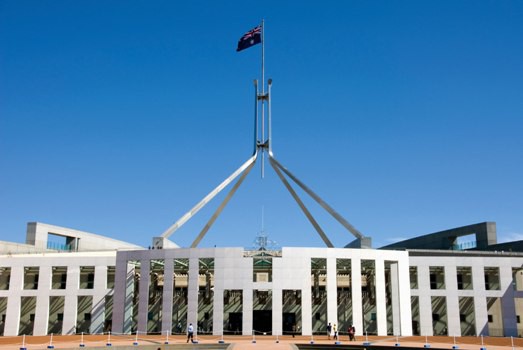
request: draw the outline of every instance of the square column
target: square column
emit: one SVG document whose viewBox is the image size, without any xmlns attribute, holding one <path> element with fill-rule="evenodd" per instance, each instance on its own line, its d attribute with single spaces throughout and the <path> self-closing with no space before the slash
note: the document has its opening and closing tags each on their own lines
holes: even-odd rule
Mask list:
<svg viewBox="0 0 523 350">
<path fill-rule="evenodd" d="M 375 264 L 376 291 L 376 301 L 377 323 L 377 335 L 387 335 L 387 318 L 386 299 L 385 278 L 385 274 L 384 261 L 380 259 L 374 260 Z"/>
<path fill-rule="evenodd" d="M 223 335 L 224 311 L 224 292 L 223 288 L 218 289 L 215 284 L 214 288 L 213 303 L 213 334 L 218 335 Z"/>
<path fill-rule="evenodd" d="M 474 292 L 474 308 L 476 327 L 476 336 L 488 336 L 488 309 L 485 290 L 484 269 L 483 265 L 472 265 L 472 276 Z"/>
<path fill-rule="evenodd" d="M 393 335 L 398 336 L 403 335 L 401 332 L 401 316 L 400 318 L 401 313 L 399 295 L 399 288 L 398 263 L 394 262 L 390 264 L 390 268 L 391 298 L 392 309 L 393 329 Z"/>
<path fill-rule="evenodd" d="M 63 321 L 62 334 L 75 334 L 76 332 L 77 321 L 78 297 L 78 290 L 80 283 L 80 267 L 77 265 L 73 266 L 68 266 L 67 270 L 67 274 L 66 293 L 64 303 L 64 317 Z"/>
<path fill-rule="evenodd" d="M 118 254 L 115 266 L 115 279 L 113 303 L 113 317 L 112 330 L 116 333 L 128 333 L 131 331 L 131 327 L 132 305 L 131 296 L 133 284 L 133 278 L 129 278 L 134 276 L 134 269 L 131 269 L 131 265 L 128 264 L 126 259 L 120 257 L 123 255 Z"/>
<path fill-rule="evenodd" d="M 174 287 L 173 285 L 174 263 L 174 259 L 170 258 L 164 258 L 164 280 L 162 300 L 162 322 L 161 331 L 168 331 L 169 334 L 172 334 L 172 314 L 173 292 Z"/>
<path fill-rule="evenodd" d="M 21 312 L 21 297 L 8 297 L 6 315 L 6 320 L 4 328 L 4 336 L 17 336 L 19 331 L 20 320 Z M 11 269 L 10 285 L 10 289 L 19 291 L 23 290 L 24 266 L 12 266 Z"/>
<path fill-rule="evenodd" d="M 500 266 L 500 285 L 501 291 L 505 291 L 501 297 L 501 303 L 502 311 L 504 334 L 505 337 L 511 336 L 518 337 L 516 318 L 514 287 L 513 286 L 512 266 Z"/>
<path fill-rule="evenodd" d="M 399 301 L 397 312 L 400 318 L 399 326 L 401 327 L 399 334 L 403 336 L 412 336 L 412 321 L 411 296 L 409 266 L 409 259 L 407 254 L 404 258 L 400 258 L 395 266 L 397 267 L 397 279 L 394 279 L 394 283 L 396 284 L 396 288 L 392 287 L 398 290 L 398 294 L 397 298 L 392 298 Z"/>
<path fill-rule="evenodd" d="M 95 266 L 95 270 L 94 291 L 92 309 L 92 320 L 91 324 L 90 329 L 91 334 L 103 333 L 104 329 L 105 319 L 105 298 L 106 294 L 107 270 L 107 266 Z"/>
<path fill-rule="evenodd" d="M 49 291 L 51 288 L 51 266 L 39 266 L 39 279 L 37 292 L 36 296 L 35 319 L 33 331 L 33 334 L 38 335 L 47 334 L 48 323 L 49 317 Z"/>
<path fill-rule="evenodd" d="M 337 295 L 337 285 L 336 276 L 337 272 L 336 259 L 335 257 L 330 257 L 326 259 L 327 267 L 327 279 L 326 283 L 327 297 L 327 322 L 331 322 L 331 324 L 338 324 Z"/>
<path fill-rule="evenodd" d="M 149 293 L 150 277 L 150 259 L 141 259 L 140 262 L 140 275 L 139 294 L 138 313 L 137 328 L 137 332 L 147 333 Z"/>
<path fill-rule="evenodd" d="M 253 327 L 253 288 L 243 288 L 243 313 L 242 330 L 243 328 L 242 335 L 252 335 Z M 251 265 L 252 267 L 252 262 Z"/>
<path fill-rule="evenodd" d="M 420 336 L 433 336 L 432 313 L 432 304 L 430 284 L 430 273 L 428 265 L 419 265 L 418 268 L 418 287 L 420 292 L 419 297 L 420 328 Z M 401 294 L 401 285 L 400 287 L 400 296 Z"/>
<path fill-rule="evenodd" d="M 187 327 L 191 322 L 196 334 L 198 327 L 198 299 L 199 289 L 199 257 L 189 257 L 189 273 L 188 290 L 188 294 L 187 298 L 188 300 L 187 323 Z"/>
<path fill-rule="evenodd" d="M 312 286 L 311 283 L 311 278 L 309 277 L 305 284 L 306 286 L 301 290 L 302 296 L 301 300 L 302 316 L 302 329 L 303 335 L 308 335 L 308 336 L 312 335 L 312 302 L 311 304 L 312 296 L 311 290 Z M 310 271 L 309 274 L 310 275 Z"/>
<path fill-rule="evenodd" d="M 361 268 L 361 258 L 359 256 L 351 258 L 351 290 L 352 298 L 353 320 L 353 324 L 356 329 L 356 334 L 360 335 L 364 334 L 363 325 L 363 312 L 362 301 Z"/>
<path fill-rule="evenodd" d="M 120 296 L 118 296 L 118 299 L 122 300 L 122 304 L 124 308 L 121 314 L 123 317 L 123 333 L 131 333 L 133 326 L 133 314 L 134 310 L 133 297 L 136 271 L 134 266 L 128 264 L 127 268 L 127 272 L 125 284 L 125 289 L 124 293 Z M 114 319 L 114 299 L 113 301 L 113 321 Z"/>
<path fill-rule="evenodd" d="M 282 312 L 283 311 L 282 298 L 283 296 L 282 289 L 273 289 L 272 292 L 272 330 L 273 336 L 276 335 L 282 336 L 283 327 L 282 322 L 283 322 L 282 317 L 283 317 Z"/>
<path fill-rule="evenodd" d="M 461 336 L 460 312 L 458 291 L 457 286 L 457 270 L 455 265 L 446 265 L 445 268 L 446 303 L 447 313 L 447 330 L 448 336 Z"/>
</svg>

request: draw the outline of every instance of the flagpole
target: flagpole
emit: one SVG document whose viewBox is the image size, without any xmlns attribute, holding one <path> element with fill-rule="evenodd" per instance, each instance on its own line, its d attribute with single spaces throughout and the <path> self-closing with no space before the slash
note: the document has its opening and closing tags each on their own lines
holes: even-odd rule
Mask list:
<svg viewBox="0 0 523 350">
<path fill-rule="evenodd" d="M 261 26 L 262 52 L 262 84 L 263 82 L 262 89 L 262 94 L 265 94 L 265 89 L 264 70 L 264 54 L 265 50 L 264 48 L 265 44 L 264 33 L 264 19 L 262 19 Z"/>
<path fill-rule="evenodd" d="M 262 104 L 261 102 L 262 125 L 261 129 L 262 137 L 261 142 L 264 143 L 265 141 L 265 131 L 264 127 L 265 121 L 265 113 L 264 109 L 265 101 L 265 82 L 264 77 L 265 73 L 264 66 L 264 54 L 265 50 L 264 48 L 265 44 L 264 33 L 264 19 L 262 19 L 261 26 L 261 32 L 262 54 L 261 65 L 262 75 L 261 79 L 262 85 Z M 261 174 L 262 180 L 264 177 L 264 150 L 262 147 L 262 155 Z"/>
</svg>

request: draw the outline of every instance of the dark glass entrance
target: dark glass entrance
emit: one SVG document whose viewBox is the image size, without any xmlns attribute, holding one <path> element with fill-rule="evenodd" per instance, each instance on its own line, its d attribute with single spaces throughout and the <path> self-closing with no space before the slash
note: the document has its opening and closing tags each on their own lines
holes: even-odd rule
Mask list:
<svg viewBox="0 0 523 350">
<path fill-rule="evenodd" d="M 287 335 L 296 334 L 297 330 L 296 321 L 296 317 L 295 313 L 284 313 L 282 314 L 283 324 L 283 335 Z"/>
<path fill-rule="evenodd" d="M 242 329 L 243 313 L 239 312 L 233 312 L 229 313 L 229 323 L 226 331 L 227 331 L 228 334 L 242 334 Z"/>
<path fill-rule="evenodd" d="M 256 335 L 265 334 L 272 334 L 272 310 L 253 310 L 253 328 Z"/>
</svg>

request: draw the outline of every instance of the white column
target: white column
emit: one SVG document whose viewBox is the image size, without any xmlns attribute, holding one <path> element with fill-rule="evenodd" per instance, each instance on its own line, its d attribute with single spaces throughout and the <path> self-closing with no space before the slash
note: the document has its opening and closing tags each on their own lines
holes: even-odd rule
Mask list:
<svg viewBox="0 0 523 350">
<path fill-rule="evenodd" d="M 272 331 L 273 336 L 276 335 L 282 336 L 282 312 L 283 308 L 282 301 L 282 289 L 278 288 L 272 290 L 272 323 L 273 326 Z"/>
<path fill-rule="evenodd" d="M 122 333 L 131 333 L 133 326 L 133 314 L 135 306 L 133 302 L 134 294 L 136 273 L 136 269 L 134 265 L 128 264 L 126 260 L 125 265 L 124 273 L 126 270 L 125 280 L 121 285 L 125 287 L 124 292 L 123 290 L 122 294 L 117 295 L 115 290 L 115 298 L 113 298 L 113 322 L 114 324 L 115 311 L 114 307 L 115 303 L 114 301 L 117 297 L 121 302 L 122 308 L 118 315 L 121 315 L 123 321 L 120 323 L 123 327 Z M 113 325 L 113 332 L 119 332 L 115 329 Z"/>
<path fill-rule="evenodd" d="M 242 335 L 252 335 L 253 321 L 253 288 L 243 288 L 243 319 L 242 324 L 243 330 Z M 252 262 L 251 265 L 252 267 Z"/>
<path fill-rule="evenodd" d="M 447 322 L 448 336 L 461 336 L 460 314 L 459 301 L 458 291 L 457 286 L 457 270 L 455 265 L 447 265 L 445 268 L 446 303 L 447 313 Z"/>
<path fill-rule="evenodd" d="M 411 298 L 410 282 L 409 261 L 408 253 L 405 253 L 404 257 L 399 259 L 397 264 L 398 278 L 396 281 L 397 285 L 399 302 L 398 313 L 400 316 L 400 334 L 403 336 L 412 336 L 412 321 Z"/>
<path fill-rule="evenodd" d="M 504 337 L 512 336 L 517 337 L 518 335 L 516 319 L 515 301 L 514 296 L 515 298 L 513 285 L 512 266 L 500 266 L 499 276 L 500 282 L 500 287 L 502 292 L 501 300 L 502 314 L 503 320 L 502 322 L 504 330 Z"/>
<path fill-rule="evenodd" d="M 384 261 L 381 259 L 376 259 L 375 261 L 376 295 L 377 329 L 378 335 L 387 335 L 387 315 L 386 302 L 385 279 L 385 274 Z"/>
<path fill-rule="evenodd" d="M 149 304 L 148 305 L 149 299 L 150 271 L 150 259 L 148 258 L 146 259 L 141 259 L 140 261 L 141 265 L 140 272 L 139 297 L 138 314 L 137 331 L 139 332 L 146 333 L 147 331 L 148 316 Z"/>
<path fill-rule="evenodd" d="M 337 292 L 336 269 L 336 257 L 330 257 L 326 259 L 327 269 L 327 279 L 326 283 L 327 301 L 327 322 L 331 322 L 333 325 L 338 323 L 337 316 L 338 318 L 337 303 Z"/>
<path fill-rule="evenodd" d="M 16 297 L 8 297 L 6 315 L 6 320 L 4 330 L 4 336 L 14 336 L 18 335 L 20 322 L 20 316 L 21 300 L 20 295 Z M 11 268 L 10 287 L 11 290 L 19 291 L 23 290 L 24 266 L 14 266 Z"/>
<path fill-rule="evenodd" d="M 51 266 L 39 266 L 39 276 L 38 287 L 36 296 L 35 319 L 33 331 L 33 335 L 46 335 L 48 326 L 49 314 L 49 291 L 51 287 Z"/>
<path fill-rule="evenodd" d="M 80 276 L 80 268 L 77 264 L 76 266 L 67 266 L 67 274 L 66 293 L 64 303 L 64 314 L 63 327 L 62 334 L 74 334 L 76 331 L 77 317 L 78 309 L 77 311 L 78 300 L 78 296 Z"/>
<path fill-rule="evenodd" d="M 225 307 L 224 302 L 225 276 L 229 274 L 226 273 L 230 262 L 229 257 L 223 250 L 218 249 L 213 253 L 215 254 L 214 261 L 214 284 L 213 307 L 213 335 L 223 335 L 224 327 L 224 313 Z"/>
<path fill-rule="evenodd" d="M 400 315 L 401 313 L 399 295 L 399 288 L 398 263 L 393 261 L 390 265 L 391 302 L 392 309 L 393 331 L 393 335 L 399 336 L 404 334 L 401 333 L 401 325 L 400 327 L 401 319 Z"/>
<path fill-rule="evenodd" d="M 312 296 L 311 291 L 312 285 L 311 287 L 310 269 L 309 272 L 309 277 L 305 283 L 305 287 L 301 291 L 302 299 L 301 297 L 302 319 L 302 328 L 303 334 L 308 336 L 312 335 Z"/>
<path fill-rule="evenodd" d="M 162 324 L 161 328 L 163 332 L 167 331 L 170 335 L 172 332 L 173 327 L 172 322 L 173 317 L 172 316 L 173 291 L 174 289 L 173 283 L 174 265 L 174 258 L 164 258 L 164 280 L 162 300 Z"/>
<path fill-rule="evenodd" d="M 485 291 L 484 269 L 482 265 L 472 265 L 472 275 L 474 295 L 474 307 L 476 327 L 476 335 L 479 336 L 484 335 L 488 335 L 488 309 Z"/>
<path fill-rule="evenodd" d="M 223 288 L 217 288 L 216 284 L 214 286 L 213 303 L 213 335 L 222 335 L 223 331 L 224 303 Z M 216 280 L 215 278 L 215 284 Z"/>
<path fill-rule="evenodd" d="M 117 257 L 115 266 L 115 283 L 113 297 L 113 314 L 112 331 L 116 333 L 126 333 L 131 332 L 129 310 L 132 315 L 132 297 L 131 293 L 132 289 L 129 289 L 129 277 L 132 273 L 131 288 L 133 287 L 134 275 L 134 268 L 127 264 L 127 259 L 118 254 Z"/>
<path fill-rule="evenodd" d="M 420 324 L 420 336 L 433 336 L 432 313 L 431 291 L 430 289 L 430 274 L 428 265 L 418 265 L 418 278 L 419 300 Z"/>
<path fill-rule="evenodd" d="M 107 280 L 107 266 L 95 266 L 94 277 L 94 291 L 92 303 L 92 309 L 91 314 L 92 314 L 90 330 L 91 334 L 103 333 L 105 320 L 105 300 Z"/>
<path fill-rule="evenodd" d="M 189 260 L 189 270 L 188 293 L 188 303 L 187 322 L 187 326 L 192 322 L 196 334 L 197 331 L 198 317 L 198 302 L 199 280 L 199 257 L 191 257 Z"/>
<path fill-rule="evenodd" d="M 352 298 L 353 320 L 353 324 L 356 329 L 356 334 L 360 335 L 364 334 L 363 325 L 363 314 L 361 286 L 361 258 L 358 256 L 351 259 L 351 292 Z"/>
</svg>

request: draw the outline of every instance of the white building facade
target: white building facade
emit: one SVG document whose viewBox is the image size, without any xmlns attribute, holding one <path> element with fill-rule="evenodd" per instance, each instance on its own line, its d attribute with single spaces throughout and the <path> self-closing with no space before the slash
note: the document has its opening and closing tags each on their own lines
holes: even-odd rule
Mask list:
<svg viewBox="0 0 523 350">
<path fill-rule="evenodd" d="M 118 333 L 183 333 L 190 322 L 200 334 L 301 334 L 306 335 L 325 334 L 327 323 L 336 324 L 340 333 L 345 333 L 349 325 L 355 325 L 356 334 L 398 335 L 473 335 L 516 336 L 522 333 L 519 320 L 523 307 L 523 254 L 515 252 L 464 252 L 433 250 L 390 250 L 335 248 L 283 248 L 278 251 L 257 250 L 249 251 L 239 248 L 191 248 L 149 249 L 87 233 L 55 226 L 36 223 L 28 231 L 28 242 L 25 246 L 5 244 L 0 255 L 0 334 L 4 336 L 114 332 Z M 74 242 L 69 251 L 45 249 L 40 253 L 30 241 L 34 231 L 46 233 L 66 237 L 66 242 Z M 101 247 L 96 250 L 97 240 Z"/>
<path fill-rule="evenodd" d="M 122 333 L 171 331 L 175 333 L 190 323 L 197 325 L 200 332 L 220 335 L 225 333 L 250 335 L 254 332 L 269 334 L 289 334 L 294 330 L 306 335 L 317 333 L 324 334 L 327 323 L 338 324 L 341 331 L 353 323 L 357 329 L 372 329 L 372 333 L 385 335 L 389 332 L 411 335 L 411 326 L 408 252 L 333 248 L 284 248 L 279 252 L 247 252 L 240 248 L 221 248 L 205 249 L 193 248 L 189 249 L 168 249 L 119 252 L 117 256 L 115 293 L 113 319 L 113 331 Z"/>
</svg>

